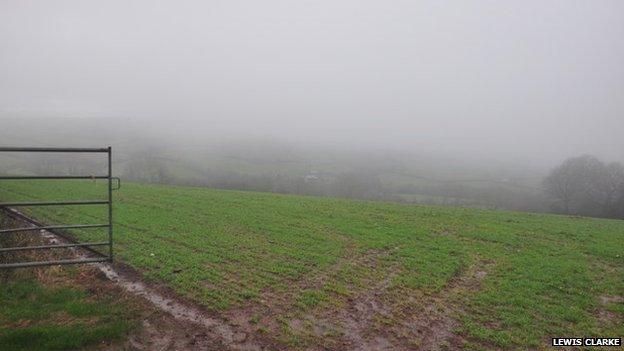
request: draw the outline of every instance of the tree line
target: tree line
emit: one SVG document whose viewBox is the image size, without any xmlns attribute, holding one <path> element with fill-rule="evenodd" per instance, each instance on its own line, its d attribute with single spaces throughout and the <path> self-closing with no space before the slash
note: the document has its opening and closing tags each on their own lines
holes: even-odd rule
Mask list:
<svg viewBox="0 0 624 351">
<path fill-rule="evenodd" d="M 187 164 L 183 167 L 185 174 L 181 174 L 159 157 L 150 152 L 137 155 L 127 155 L 122 164 L 116 163 L 118 173 L 127 180 L 141 182 L 198 186 L 216 188 L 294 194 L 351 198 L 437 205 L 474 207 L 533 212 L 551 212 L 563 214 L 624 219 L 624 166 L 617 162 L 606 163 L 593 156 L 587 155 L 570 158 L 552 170 L 543 181 L 542 185 L 522 186 L 517 182 L 484 181 L 479 184 L 457 182 L 431 181 L 425 184 L 393 184 L 380 181 L 380 172 L 374 169 L 359 169 L 343 172 L 320 174 L 311 177 L 283 174 L 247 174 L 219 169 L 207 170 Z M 90 159 L 62 158 L 50 160 L 34 156 L 8 162 L 0 162 L 0 173 L 19 171 L 28 174 L 80 174 L 105 173 L 103 166 Z"/>
<path fill-rule="evenodd" d="M 314 181 L 307 181 L 302 177 L 279 174 L 273 175 L 254 175 L 215 171 L 206 173 L 199 179 L 179 179 L 171 174 L 164 165 L 154 158 L 146 158 L 130 163 L 125 175 L 129 179 L 138 181 L 211 187 L 215 188 L 258 191 L 293 194 L 340 197 L 402 202 L 476 207 L 533 212 L 551 212 L 565 214 L 624 219 L 624 166 L 618 162 L 606 163 L 593 156 L 586 155 L 567 159 L 560 165 L 553 169 L 543 182 L 543 188 L 530 189 L 516 188 L 493 183 L 486 186 L 470 186 L 466 184 L 444 184 L 391 186 L 382 183 L 374 172 L 348 172 L 337 174 Z M 427 195 L 412 199 L 407 199 L 399 194 Z"/>
<path fill-rule="evenodd" d="M 555 212 L 573 215 L 580 215 L 624 219 L 624 166 L 617 162 L 606 163 L 593 156 L 586 155 L 568 159 L 551 171 L 544 181 L 544 188 L 551 200 L 551 210 Z"/>
</svg>

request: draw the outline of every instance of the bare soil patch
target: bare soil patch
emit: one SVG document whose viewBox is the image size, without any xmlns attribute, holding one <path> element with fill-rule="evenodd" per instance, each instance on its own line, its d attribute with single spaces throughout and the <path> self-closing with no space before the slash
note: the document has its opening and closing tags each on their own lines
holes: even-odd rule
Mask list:
<svg viewBox="0 0 624 351">
<path fill-rule="evenodd" d="M 245 331 L 216 316 L 212 316 L 199 306 L 180 298 L 166 288 L 150 285 L 142 281 L 140 275 L 130 268 L 119 264 L 114 265 L 97 263 L 81 266 L 74 282 L 83 286 L 93 296 L 104 293 L 114 294 L 125 300 L 129 300 L 142 311 L 141 324 L 133 334 L 129 336 L 122 348 L 128 350 L 227 350 L 242 350 L 246 351 L 261 350 L 273 343 L 266 341 L 259 341 Z M 28 235 L 31 244 L 35 242 L 51 244 L 59 244 L 68 243 L 67 239 L 60 237 L 49 231 L 41 230 L 38 235 Z M 58 279 L 59 275 L 45 274 L 48 272 L 62 270 L 61 266 L 45 267 L 31 271 L 40 281 L 53 284 L 52 279 Z M 85 258 L 89 253 L 79 249 L 74 249 L 64 253 L 75 258 Z M 32 226 L 32 224 L 13 217 L 11 220 L 24 226 Z M 102 345 L 105 349 L 118 350 L 120 345 Z M 41 260 L 43 257 L 28 257 L 32 260 Z M 48 254 L 40 254 L 46 259 L 51 259 Z"/>
<path fill-rule="evenodd" d="M 624 297 L 620 296 L 612 296 L 604 295 L 600 297 L 600 300 L 603 305 L 606 305 L 612 303 L 620 303 L 624 302 Z"/>
</svg>

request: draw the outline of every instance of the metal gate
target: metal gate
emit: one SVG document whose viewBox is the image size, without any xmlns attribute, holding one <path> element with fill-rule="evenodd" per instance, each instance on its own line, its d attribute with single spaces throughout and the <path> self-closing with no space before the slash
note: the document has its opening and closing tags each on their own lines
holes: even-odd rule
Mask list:
<svg viewBox="0 0 624 351">
<path fill-rule="evenodd" d="M 30 148 L 0 147 L 0 152 L 5 153 L 23 152 L 42 153 L 84 153 L 107 154 L 108 168 L 107 174 L 90 176 L 79 175 L 57 176 L 53 175 L 45 176 L 0 176 L 0 181 L 5 180 L 85 180 L 106 179 L 108 184 L 107 200 L 84 200 L 33 202 L 10 202 L 0 203 L 0 207 L 7 212 L 16 207 L 43 206 L 55 206 L 106 205 L 108 209 L 108 223 L 94 224 L 77 224 L 43 225 L 31 220 L 34 225 L 30 227 L 7 229 L 0 229 L 0 235 L 9 235 L 13 233 L 41 230 L 54 231 L 65 229 L 108 228 L 108 240 L 100 242 L 89 242 L 81 243 L 73 242 L 66 244 L 17 247 L 6 247 L 0 248 L 0 253 L 34 250 L 45 250 L 75 248 L 84 248 L 97 255 L 98 257 L 49 261 L 21 262 L 5 264 L 0 264 L 0 268 L 14 268 L 87 263 L 113 261 L 113 199 L 112 192 L 120 188 L 120 179 L 112 176 L 112 147 L 102 148 Z M 91 248 L 101 246 L 108 246 L 108 255 L 103 254 Z M 112 186 L 115 180 L 116 186 Z"/>
</svg>

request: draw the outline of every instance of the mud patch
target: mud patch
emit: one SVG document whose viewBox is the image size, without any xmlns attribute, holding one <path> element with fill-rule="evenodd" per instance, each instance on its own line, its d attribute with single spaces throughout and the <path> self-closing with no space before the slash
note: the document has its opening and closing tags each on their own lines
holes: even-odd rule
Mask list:
<svg viewBox="0 0 624 351">
<path fill-rule="evenodd" d="M 248 337 L 246 332 L 230 324 L 225 320 L 209 315 L 200 308 L 184 302 L 174 297 L 169 297 L 143 282 L 135 272 L 118 270 L 109 264 L 101 263 L 93 263 L 82 267 L 91 267 L 98 270 L 109 281 L 116 287 L 128 293 L 141 298 L 153 308 L 170 316 L 171 320 L 161 318 L 143 321 L 143 326 L 135 337 L 131 337 L 128 341 L 128 346 L 136 350 L 224 350 L 224 349 L 249 351 L 262 350 L 261 344 Z M 40 230 L 40 239 L 49 244 L 63 244 L 70 243 L 67 239 L 47 230 Z M 75 258 L 83 259 L 89 257 L 89 252 L 79 248 L 73 248 L 67 251 Z M 25 217 L 22 213 L 13 210 L 14 214 Z M 29 227 L 35 224 L 21 220 Z M 98 277 L 87 277 L 92 281 Z M 93 289 L 101 289 L 100 286 Z"/>
<path fill-rule="evenodd" d="M 487 274 L 487 272 L 482 270 L 480 270 L 475 273 L 475 277 L 478 279 L 483 279 Z"/>
<path fill-rule="evenodd" d="M 129 337 L 124 345 L 126 349 L 142 351 L 161 350 L 165 351 L 172 350 L 223 350 L 225 346 L 212 338 L 206 333 L 201 330 L 194 330 L 175 322 L 175 320 L 169 320 L 160 318 L 157 322 L 147 319 L 143 320 L 141 328 Z"/>
<path fill-rule="evenodd" d="M 386 291 L 390 285 L 391 281 L 396 275 L 396 273 L 391 273 L 376 286 L 357 297 L 349 310 L 343 310 L 340 315 L 340 319 L 342 320 L 344 337 L 354 350 L 391 350 L 396 348 L 390 341 L 383 337 L 377 336 L 371 341 L 367 336 L 369 335 L 368 330 L 376 314 L 387 315 L 390 313 L 389 309 L 383 305 L 380 298 Z"/>
<path fill-rule="evenodd" d="M 334 296 L 340 303 L 336 305 L 310 311 L 306 315 L 293 317 L 287 321 L 287 328 L 300 337 L 311 337 L 313 346 L 319 340 L 333 339 L 333 344 L 323 344 L 324 349 L 357 350 L 369 351 L 400 350 L 461 350 L 465 341 L 456 331 L 460 326 L 453 316 L 458 310 L 457 306 L 452 305 L 452 298 L 456 295 L 480 289 L 481 283 L 490 270 L 491 263 L 476 259 L 472 265 L 458 272 L 438 294 L 426 296 L 416 291 L 409 293 L 399 287 L 393 287 L 392 283 L 401 271 L 401 267 L 385 259 L 391 254 L 391 250 L 385 251 L 371 251 L 341 263 L 340 266 L 349 265 L 370 267 L 371 275 L 365 278 L 363 286 L 351 286 L 349 290 L 354 293 L 346 295 Z"/>
<path fill-rule="evenodd" d="M 459 325 L 454 319 L 450 317 L 450 312 L 444 307 L 438 305 L 439 302 L 431 302 L 418 316 L 418 318 L 411 323 L 412 331 L 419 338 L 418 349 L 424 351 L 453 350 L 460 349 L 462 344 L 462 339 L 452 331 Z"/>
<path fill-rule="evenodd" d="M 417 342 L 416 349 L 426 351 L 451 350 L 461 350 L 463 347 L 464 339 L 454 331 L 461 325 L 451 316 L 462 309 L 453 305 L 450 298 L 458 294 L 464 294 L 467 292 L 479 290 L 481 286 L 481 282 L 488 274 L 491 268 L 492 263 L 477 259 L 473 264 L 465 269 L 460 271 L 458 275 L 449 281 L 442 291 L 435 295 L 425 299 L 425 307 L 420 311 L 413 314 L 417 315 L 408 323 L 404 324 L 404 327 L 411 328 L 411 332 L 416 335 Z"/>
<path fill-rule="evenodd" d="M 617 314 L 613 312 L 605 310 L 599 310 L 598 313 L 598 321 L 603 325 L 608 325 L 614 323 L 618 318 Z"/>
<path fill-rule="evenodd" d="M 621 316 L 617 313 L 603 308 L 599 308 L 597 312 L 598 322 L 602 325 L 612 325 L 617 323 L 621 323 Z M 619 304 L 624 302 L 624 297 L 618 296 L 602 295 L 599 299 L 602 305 L 605 306 L 612 304 Z"/>
<path fill-rule="evenodd" d="M 620 296 L 616 296 L 602 295 L 604 296 L 600 296 L 600 302 L 604 305 L 610 304 L 613 303 L 620 303 L 624 302 L 624 297 Z"/>
</svg>

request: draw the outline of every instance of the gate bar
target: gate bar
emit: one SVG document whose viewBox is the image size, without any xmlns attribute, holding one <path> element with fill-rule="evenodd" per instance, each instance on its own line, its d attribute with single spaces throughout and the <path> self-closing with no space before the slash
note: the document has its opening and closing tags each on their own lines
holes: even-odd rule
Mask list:
<svg viewBox="0 0 624 351">
<path fill-rule="evenodd" d="M 68 180 L 73 179 L 86 179 L 90 180 L 97 179 L 108 179 L 108 176 L 0 176 L 0 180 L 44 180 L 48 179 L 53 180 L 60 179 L 64 179 Z"/>
<path fill-rule="evenodd" d="M 108 227 L 108 224 L 78 224 L 76 225 L 59 225 L 45 226 L 29 227 L 9 229 L 0 230 L 0 234 L 6 233 L 10 233 L 28 231 L 44 230 L 67 229 L 78 229 L 93 228 L 97 228 Z"/>
<path fill-rule="evenodd" d="M 20 263 L 0 264 L 0 269 L 5 268 L 14 268 L 35 267 L 40 266 L 63 265 L 79 264 L 86 263 L 90 263 L 103 262 L 108 261 L 108 258 L 90 258 L 88 259 L 61 260 L 54 261 L 50 261 L 28 262 Z"/>
<path fill-rule="evenodd" d="M 32 218 L 28 217 L 14 209 L 8 208 L 1 208 L 0 206 L 0 210 L 5 212 L 5 213 L 13 218 L 32 224 L 38 227 L 45 226 L 45 225 Z M 65 241 L 69 243 L 77 243 L 75 238 L 67 234 L 62 231 L 57 230 L 52 232 L 53 234 L 61 238 Z M 89 247 L 84 247 L 83 249 L 89 252 L 97 257 L 106 257 L 106 255 L 96 250 Z M 0 269 L 5 267 L 0 266 Z"/>
<path fill-rule="evenodd" d="M 19 251 L 36 250 L 45 249 L 64 248 L 81 247 L 90 246 L 104 246 L 110 244 L 107 242 L 96 242 L 92 243 L 86 243 L 68 244 L 50 245 L 32 246 L 22 247 L 0 248 L 0 252 L 7 252 Z"/>
<path fill-rule="evenodd" d="M 60 148 L 32 147 L 27 148 L 23 147 L 0 147 L 0 152 L 63 152 L 92 153 L 94 152 L 105 153 L 109 152 L 109 148 Z"/>
<path fill-rule="evenodd" d="M 4 203 L 0 203 L 0 207 L 8 207 L 29 206 L 40 206 L 63 205 L 93 205 L 108 204 L 110 201 L 98 200 L 87 200 L 85 201 L 74 201 L 52 202 L 26 202 Z"/>
</svg>

